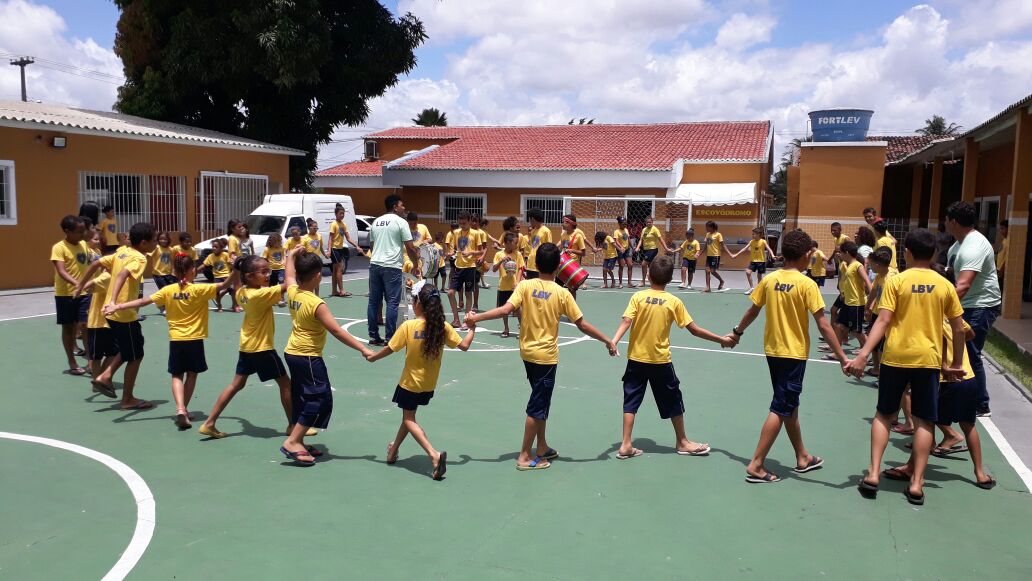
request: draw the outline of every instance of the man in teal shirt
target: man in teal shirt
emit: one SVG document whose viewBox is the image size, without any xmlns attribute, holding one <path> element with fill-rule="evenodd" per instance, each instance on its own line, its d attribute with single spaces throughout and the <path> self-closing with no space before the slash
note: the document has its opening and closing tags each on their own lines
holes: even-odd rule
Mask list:
<svg viewBox="0 0 1032 581">
<path fill-rule="evenodd" d="M 369 239 L 371 254 L 369 269 L 369 294 L 367 310 L 367 317 L 370 345 L 383 346 L 391 339 L 397 326 L 398 310 L 403 285 L 402 270 L 404 263 L 404 253 L 407 252 L 413 264 L 418 264 L 418 256 L 407 221 L 404 219 L 405 207 L 400 196 L 392 194 L 385 198 L 385 205 L 387 213 L 373 220 L 370 228 Z M 378 316 L 380 305 L 385 299 L 387 304 L 384 322 L 386 339 L 382 338 L 379 333 Z"/>
</svg>

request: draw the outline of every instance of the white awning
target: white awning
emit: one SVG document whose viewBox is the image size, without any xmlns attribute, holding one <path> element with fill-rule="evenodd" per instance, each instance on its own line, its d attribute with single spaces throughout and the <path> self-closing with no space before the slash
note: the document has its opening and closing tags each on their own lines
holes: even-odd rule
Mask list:
<svg viewBox="0 0 1032 581">
<path fill-rule="evenodd" d="M 672 196 L 668 195 L 668 199 L 683 200 L 687 203 L 704 206 L 719 205 L 730 205 L 756 203 L 756 182 L 751 183 L 716 183 L 694 184 L 680 184 L 674 191 Z"/>
</svg>

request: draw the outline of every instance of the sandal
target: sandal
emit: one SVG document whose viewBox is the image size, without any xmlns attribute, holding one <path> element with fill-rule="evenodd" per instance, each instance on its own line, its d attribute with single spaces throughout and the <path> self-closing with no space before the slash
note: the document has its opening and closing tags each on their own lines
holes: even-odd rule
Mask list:
<svg viewBox="0 0 1032 581">
<path fill-rule="evenodd" d="M 711 450 L 710 446 L 707 444 L 700 444 L 696 450 L 676 450 L 677 455 L 690 456 L 708 456 Z"/>
<path fill-rule="evenodd" d="M 396 463 L 398 459 L 396 455 L 393 461 L 390 457 L 394 444 L 393 442 L 387 442 L 387 458 L 385 462 L 388 465 L 392 465 Z"/>
<path fill-rule="evenodd" d="M 643 455 L 643 450 L 635 448 L 632 448 L 632 451 L 628 454 L 617 453 L 616 458 L 619 460 L 623 460 L 632 458 L 637 457 Z"/>
<path fill-rule="evenodd" d="M 155 408 L 154 404 L 148 401 L 144 400 L 139 400 L 134 404 L 127 406 L 120 406 L 120 409 L 125 411 L 138 410 L 145 410 Z"/>
<path fill-rule="evenodd" d="M 980 488 L 986 490 L 990 490 L 995 487 L 997 483 L 996 479 L 989 475 L 989 480 L 981 482 L 975 482 L 975 485 Z"/>
<path fill-rule="evenodd" d="M 800 474 L 805 473 L 822 468 L 824 459 L 818 456 L 811 456 L 807 463 L 803 466 L 794 468 L 793 471 Z"/>
<path fill-rule="evenodd" d="M 88 374 L 87 370 L 81 367 L 75 367 L 67 370 L 66 369 L 66 373 L 73 376 L 83 376 Z"/>
<path fill-rule="evenodd" d="M 317 448 L 309 445 L 305 445 L 306 449 L 313 458 L 317 458 L 322 456 L 323 452 Z"/>
<path fill-rule="evenodd" d="M 931 453 L 934 456 L 942 458 L 947 458 L 951 455 L 968 451 L 968 446 L 961 444 L 950 446 L 948 447 L 936 446 Z"/>
<path fill-rule="evenodd" d="M 877 484 L 868 482 L 866 478 L 862 478 L 858 486 L 859 493 L 865 498 L 870 499 L 875 499 L 877 495 L 879 486 Z"/>
<path fill-rule="evenodd" d="M 96 380 L 91 380 L 92 391 L 100 393 L 110 398 L 117 398 L 117 394 L 116 394 L 112 384 L 108 383 L 104 383 Z"/>
<path fill-rule="evenodd" d="M 747 471 L 745 481 L 748 483 L 754 483 L 759 484 L 779 482 L 781 479 L 776 475 L 768 471 L 765 475 L 761 476 L 752 474 Z"/>
<path fill-rule="evenodd" d="M 433 470 L 431 475 L 433 480 L 439 481 L 443 479 L 445 473 L 447 468 L 447 452 L 443 450 L 440 454 L 437 466 Z"/>
<path fill-rule="evenodd" d="M 908 502 L 913 505 L 920 506 L 924 505 L 925 496 L 924 494 L 916 495 L 911 493 L 909 487 L 904 490 L 904 495 Z"/>
<path fill-rule="evenodd" d="M 910 481 L 911 478 L 910 475 L 900 469 L 900 467 L 894 467 L 882 471 L 881 475 L 886 478 L 891 480 L 898 481 Z"/>
<path fill-rule="evenodd" d="M 550 467 L 550 462 L 544 460 L 540 457 L 536 457 L 526 465 L 516 464 L 516 469 L 519 471 L 523 471 L 542 470 Z"/>
<path fill-rule="evenodd" d="M 198 429 L 198 433 L 199 433 L 213 439 L 219 439 L 227 437 L 229 434 L 220 431 L 214 427 L 210 427 L 203 425 Z"/>
<path fill-rule="evenodd" d="M 288 458 L 294 461 L 297 465 L 305 467 L 314 466 L 315 464 L 314 457 L 307 451 L 292 452 L 281 446 L 279 451 L 282 453 Z M 302 460 L 300 456 L 309 456 L 313 460 Z"/>
<path fill-rule="evenodd" d="M 904 424 L 896 424 L 891 427 L 890 430 L 895 433 L 903 435 L 913 435 L 915 431 L 913 427 L 905 427 Z"/>
</svg>

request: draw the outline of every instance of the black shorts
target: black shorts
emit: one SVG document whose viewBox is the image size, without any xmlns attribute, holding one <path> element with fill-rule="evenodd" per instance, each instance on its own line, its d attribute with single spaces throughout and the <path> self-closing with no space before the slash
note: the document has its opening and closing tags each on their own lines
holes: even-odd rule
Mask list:
<svg viewBox="0 0 1032 581">
<path fill-rule="evenodd" d="M 687 273 L 695 273 L 697 266 L 697 259 L 688 259 L 682 257 L 681 268 L 687 269 Z"/>
<path fill-rule="evenodd" d="M 845 305 L 839 309 L 836 321 L 836 323 L 840 324 L 847 328 L 849 332 L 862 333 L 864 328 L 864 305 L 853 306 Z"/>
<path fill-rule="evenodd" d="M 58 325 L 72 325 L 81 322 L 86 322 L 88 319 L 91 295 L 84 295 L 74 298 L 70 296 L 55 296 L 56 321 Z"/>
<path fill-rule="evenodd" d="M 896 367 L 883 363 L 880 369 L 877 408 L 878 412 L 890 416 L 897 414 L 901 406 L 901 399 L 909 385 L 911 391 L 912 415 L 930 422 L 938 422 L 939 383 L 940 369 L 924 368 L 908 368 Z"/>
<path fill-rule="evenodd" d="M 958 382 L 944 382 L 939 385 L 938 425 L 947 425 L 957 422 L 974 423 L 979 405 L 979 391 L 975 377 Z"/>
<path fill-rule="evenodd" d="M 92 361 L 100 361 L 107 357 L 117 355 L 118 351 L 113 338 L 112 333 L 110 328 L 88 328 L 87 333 L 86 350 L 88 359 Z"/>
<path fill-rule="evenodd" d="M 806 364 L 806 360 L 766 356 L 773 390 L 773 395 L 769 411 L 783 417 L 790 417 L 798 407 L 801 393 Z"/>
<path fill-rule="evenodd" d="M 812 276 L 811 274 L 811 279 L 816 283 L 818 287 L 824 287 L 826 278 L 825 276 Z"/>
<path fill-rule="evenodd" d="M 763 274 L 766 272 L 767 268 L 766 262 L 750 262 L 748 266 L 749 270 L 755 273 Z"/>
<path fill-rule="evenodd" d="M 476 278 L 477 268 L 469 267 L 471 268 L 459 268 L 453 269 L 452 277 L 450 283 L 450 289 L 456 291 L 472 291 L 476 283 Z"/>
<path fill-rule="evenodd" d="M 843 299 L 841 294 L 839 294 L 833 304 L 833 308 L 840 309 L 844 308 L 846 305 Z"/>
<path fill-rule="evenodd" d="M 111 331 L 111 336 L 114 342 L 115 347 L 122 359 L 123 363 L 128 363 L 142 359 L 144 356 L 144 339 L 139 321 L 135 321 L 128 323 L 119 322 L 108 319 L 107 321 Z"/>
<path fill-rule="evenodd" d="M 398 385 L 394 393 L 392 400 L 400 408 L 407 411 L 411 411 L 415 410 L 420 406 L 428 405 L 434 394 L 434 391 L 424 392 L 412 392 Z"/>
<path fill-rule="evenodd" d="M 721 256 L 706 256 L 706 265 L 707 269 L 714 270 L 718 270 L 720 266 L 720 262 Z"/>
<path fill-rule="evenodd" d="M 619 260 L 629 260 L 631 257 L 631 250 L 632 249 L 628 248 L 621 252 L 618 252 L 618 254 L 616 258 Z"/>
<path fill-rule="evenodd" d="M 169 341 L 168 373 L 172 375 L 181 375 L 187 373 L 204 373 L 208 368 L 206 361 L 203 338 L 194 340 L 176 341 Z"/>
<path fill-rule="evenodd" d="M 618 257 L 614 257 L 610 258 L 605 258 L 603 261 L 603 269 L 611 271 L 617 266 Z"/>
<path fill-rule="evenodd" d="M 350 254 L 347 248 L 335 248 L 331 250 L 331 264 L 343 263 L 350 258 Z"/>
<path fill-rule="evenodd" d="M 278 353 L 274 350 L 268 350 L 257 352 L 239 352 L 235 375 L 248 376 L 257 373 L 259 380 L 264 382 L 286 375 L 286 369 Z"/>
<path fill-rule="evenodd" d="M 527 376 L 531 389 L 531 395 L 527 404 L 526 413 L 529 417 L 542 420 L 546 420 L 549 414 L 551 399 L 555 382 L 557 364 L 540 364 L 524 361 Z"/>
<path fill-rule="evenodd" d="M 155 275 L 152 277 L 154 282 L 156 286 L 159 290 L 165 286 L 172 284 L 177 282 L 176 276 L 170 274 L 168 275 Z"/>
<path fill-rule="evenodd" d="M 280 269 L 278 270 L 270 270 L 269 287 L 280 285 L 283 281 L 285 276 L 285 269 Z"/>
<path fill-rule="evenodd" d="M 652 262 L 657 256 L 660 249 L 656 248 L 655 249 L 643 250 L 641 255 L 642 257 L 642 261 L 647 262 Z"/>
<path fill-rule="evenodd" d="M 685 411 L 682 393 L 679 388 L 679 382 L 672 363 L 647 363 L 628 360 L 622 379 L 623 383 L 624 399 L 623 409 L 624 413 L 636 413 L 643 401 L 647 385 L 650 386 L 656 402 L 660 417 L 665 420 L 682 415 Z"/>
<path fill-rule="evenodd" d="M 541 276 L 540 275 L 538 271 L 530 270 L 525 270 L 524 274 L 524 278 L 529 280 L 530 279 L 537 279 Z"/>
<path fill-rule="evenodd" d="M 508 302 L 508 299 L 512 296 L 513 292 L 512 290 L 503 291 L 498 289 L 497 294 L 496 307 L 500 307 L 504 305 Z"/>
<path fill-rule="evenodd" d="M 285 358 L 291 377 L 292 412 L 291 423 L 322 429 L 327 428 L 333 406 L 332 391 L 325 362 L 322 357 L 285 354 Z"/>
</svg>

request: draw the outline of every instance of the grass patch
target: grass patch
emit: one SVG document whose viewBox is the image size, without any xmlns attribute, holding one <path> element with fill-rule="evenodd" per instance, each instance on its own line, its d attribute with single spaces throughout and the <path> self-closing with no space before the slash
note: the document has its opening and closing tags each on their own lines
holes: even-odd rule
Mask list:
<svg viewBox="0 0 1032 581">
<path fill-rule="evenodd" d="M 1027 390 L 1032 391 L 1032 358 L 1020 351 L 1015 344 L 998 333 L 994 332 L 988 336 L 984 349 L 987 353 L 1002 366 L 1008 373 L 1019 381 Z"/>
</svg>

